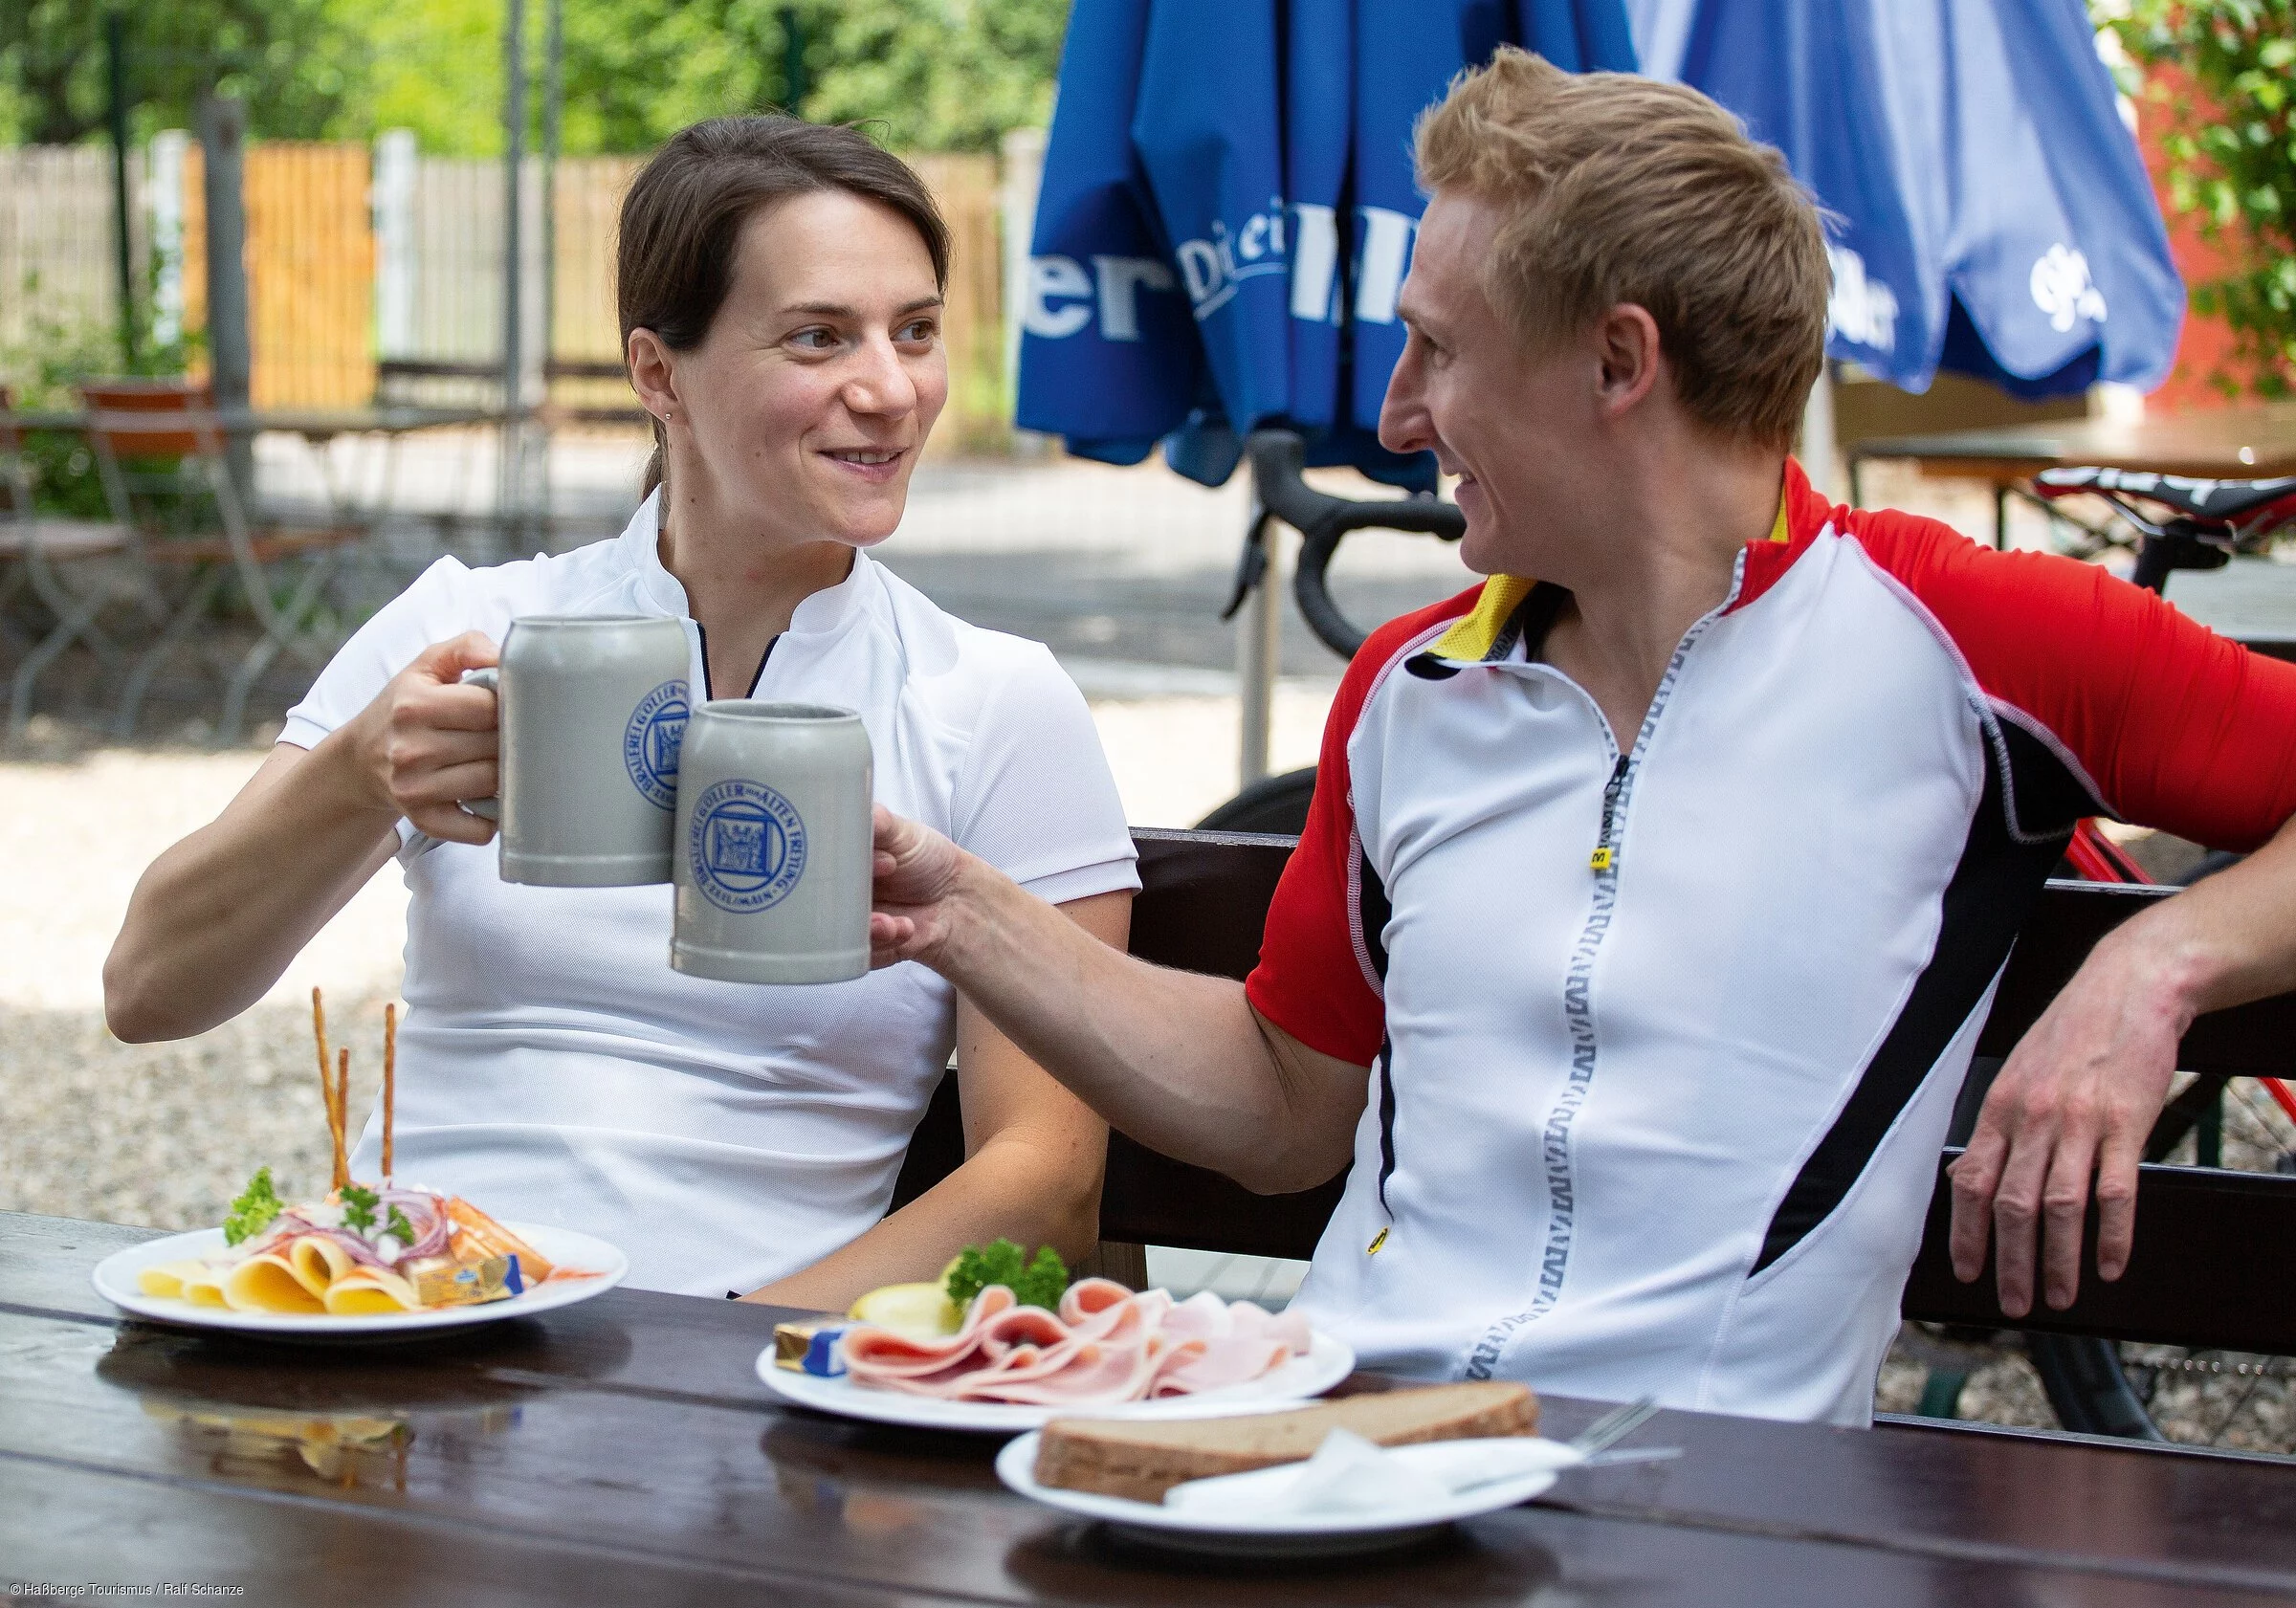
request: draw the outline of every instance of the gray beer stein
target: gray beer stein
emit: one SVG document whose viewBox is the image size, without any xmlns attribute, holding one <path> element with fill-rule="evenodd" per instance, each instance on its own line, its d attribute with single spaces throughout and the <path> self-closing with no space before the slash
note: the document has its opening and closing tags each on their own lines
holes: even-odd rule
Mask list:
<svg viewBox="0 0 2296 1608">
<path fill-rule="evenodd" d="M 682 625 L 674 619 L 640 616 L 530 616 L 515 619 L 503 642 L 499 669 L 468 672 L 462 679 L 495 689 L 498 699 L 500 800 L 472 802 L 473 812 L 499 819 L 499 872 L 505 881 L 542 886 L 597 887 L 660 883 L 670 879 L 680 744 L 689 711 L 689 645 Z"/>
<path fill-rule="evenodd" d="M 870 964 L 869 922 L 872 905 L 873 766 L 870 739 L 857 713 L 832 706 L 716 699 L 701 705 L 689 721 L 680 761 L 676 806 L 674 927 L 670 964 L 682 973 L 718 980 L 778 984 L 838 981 L 865 976 Z"/>
</svg>

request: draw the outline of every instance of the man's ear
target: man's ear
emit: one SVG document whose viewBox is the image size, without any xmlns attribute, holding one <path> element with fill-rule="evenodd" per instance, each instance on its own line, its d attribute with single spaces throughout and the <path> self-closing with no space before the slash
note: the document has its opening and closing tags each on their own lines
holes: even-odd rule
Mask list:
<svg viewBox="0 0 2296 1608">
<path fill-rule="evenodd" d="M 1654 319 L 1644 307 L 1634 303 L 1619 303 L 1600 316 L 1592 332 L 1600 367 L 1599 403 L 1605 417 L 1617 419 L 1637 406 L 1657 385 L 1663 361 L 1660 337 Z"/>
<path fill-rule="evenodd" d="M 666 424 L 680 410 L 675 387 L 673 354 L 665 342 L 651 330 L 641 327 L 631 331 L 627 341 L 626 356 L 630 381 L 642 406 L 658 420 Z"/>
</svg>

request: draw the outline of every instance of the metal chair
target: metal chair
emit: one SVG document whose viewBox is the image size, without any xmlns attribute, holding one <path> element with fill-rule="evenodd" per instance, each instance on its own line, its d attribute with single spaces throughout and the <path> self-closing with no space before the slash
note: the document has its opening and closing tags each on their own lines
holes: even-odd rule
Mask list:
<svg viewBox="0 0 2296 1608">
<path fill-rule="evenodd" d="M 0 567 L 7 574 L 0 585 L 0 602 L 28 587 L 44 610 L 47 628 L 29 647 L 11 677 L 8 731 L 11 738 L 20 738 L 28 725 L 40 678 L 76 640 L 84 643 L 109 671 L 118 671 L 125 662 L 125 651 L 100 628 L 99 617 L 113 603 L 134 602 L 149 616 L 164 617 L 164 608 L 132 559 L 136 542 L 133 531 L 120 523 L 74 519 L 40 512 L 35 505 L 33 478 L 20 430 L 6 416 L 13 399 L 0 388 Z"/>
<path fill-rule="evenodd" d="M 180 570 L 189 577 L 165 628 L 129 673 L 114 721 L 116 737 L 131 738 L 153 679 L 168 659 L 190 641 L 229 584 L 235 582 L 261 633 L 229 674 L 215 736 L 219 745 L 237 740 L 253 687 L 282 651 L 320 670 L 335 643 L 322 610 L 324 589 L 345 553 L 364 540 L 364 530 L 350 526 L 255 526 L 232 470 L 226 427 L 203 391 L 185 386 L 144 384 L 85 386 L 89 435 L 115 516 L 143 534 L 140 556 L 154 571 Z"/>
</svg>

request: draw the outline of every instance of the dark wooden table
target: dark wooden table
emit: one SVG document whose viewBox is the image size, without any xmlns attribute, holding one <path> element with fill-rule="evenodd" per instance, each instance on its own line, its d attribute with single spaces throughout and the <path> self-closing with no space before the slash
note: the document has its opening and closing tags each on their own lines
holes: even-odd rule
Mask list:
<svg viewBox="0 0 2296 1608">
<path fill-rule="evenodd" d="M 1454 1539 L 1410 1554 L 1319 1565 L 1216 1565 L 1137 1549 L 1003 1491 L 991 1471 L 994 1440 L 860 1425 L 778 1407 L 751 1372 L 779 1312 L 725 1302 L 620 1290 L 578 1307 L 439 1342 L 356 1350 L 262 1347 L 121 1321 L 87 1285 L 93 1263 L 144 1230 L 0 1213 L 0 1575 L 24 1584 L 185 1582 L 245 1589 L 244 1601 L 303 1603 L 714 1603 L 743 1597 L 800 1603 L 1605 1604 L 2213 1603 L 2296 1597 L 2296 1467 L 2121 1445 L 2103 1446 L 1891 1427 L 1858 1432 L 1667 1412 L 1637 1438 L 1687 1448 L 1680 1462 L 1569 1476 L 1540 1503 L 1468 1522 Z M 1555 1399 L 1545 1426 L 1567 1436 L 1599 1407 Z"/>
</svg>

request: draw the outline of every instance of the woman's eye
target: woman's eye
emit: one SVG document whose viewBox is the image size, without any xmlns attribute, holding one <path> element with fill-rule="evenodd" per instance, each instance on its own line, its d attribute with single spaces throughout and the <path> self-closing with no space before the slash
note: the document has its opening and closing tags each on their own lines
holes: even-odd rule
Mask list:
<svg viewBox="0 0 2296 1608">
<path fill-rule="evenodd" d="M 801 330 L 788 337 L 791 343 L 808 351 L 831 351 L 839 343 L 835 332 L 825 328 L 814 327 Z"/>
</svg>

